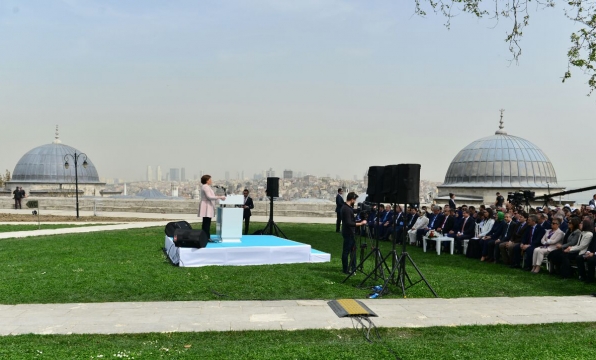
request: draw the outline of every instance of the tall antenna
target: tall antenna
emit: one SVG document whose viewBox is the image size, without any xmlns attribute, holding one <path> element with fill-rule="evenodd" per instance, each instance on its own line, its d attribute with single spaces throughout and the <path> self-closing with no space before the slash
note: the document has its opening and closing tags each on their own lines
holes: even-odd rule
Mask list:
<svg viewBox="0 0 596 360">
<path fill-rule="evenodd" d="M 503 130 L 504 128 L 503 122 L 504 124 L 503 118 L 503 114 L 505 110 L 504 109 L 500 109 L 500 122 L 499 120 L 500 125 L 499 126 L 499 130 L 496 131 L 495 134 L 506 135 L 507 135 L 507 132 Z"/>
</svg>

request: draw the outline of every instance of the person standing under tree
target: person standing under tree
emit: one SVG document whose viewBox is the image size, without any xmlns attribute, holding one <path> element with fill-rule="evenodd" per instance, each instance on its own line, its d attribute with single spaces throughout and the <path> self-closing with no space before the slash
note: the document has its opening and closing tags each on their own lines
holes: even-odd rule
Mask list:
<svg viewBox="0 0 596 360">
<path fill-rule="evenodd" d="M 342 223 L 342 236 L 344 240 L 343 244 L 342 261 L 343 273 L 349 274 L 355 271 L 356 260 L 355 257 L 356 250 L 355 233 L 356 227 L 366 225 L 368 220 L 364 219 L 356 224 L 354 217 L 354 212 L 353 207 L 358 196 L 353 192 L 349 192 L 345 202 L 343 203 L 340 211 Z M 350 261 L 348 264 L 348 256 L 350 256 Z"/>
<path fill-rule="evenodd" d="M 343 188 L 339 188 L 336 197 L 336 211 L 337 215 L 336 228 L 336 232 L 340 233 L 340 227 L 342 219 L 341 214 L 342 205 L 344 204 L 344 201 L 342 196 L 343 192 Z"/>
</svg>

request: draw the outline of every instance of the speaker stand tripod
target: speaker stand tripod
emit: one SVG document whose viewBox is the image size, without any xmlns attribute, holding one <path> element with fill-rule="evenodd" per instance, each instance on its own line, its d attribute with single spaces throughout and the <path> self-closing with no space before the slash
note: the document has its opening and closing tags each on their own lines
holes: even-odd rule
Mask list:
<svg viewBox="0 0 596 360">
<path fill-rule="evenodd" d="M 283 238 L 287 239 L 287 237 L 274 221 L 273 218 L 273 197 L 269 197 L 270 201 L 270 207 L 269 218 L 268 222 L 263 230 L 263 234 L 266 235 L 274 235 L 278 237 L 280 237 L 280 233 Z"/>
<path fill-rule="evenodd" d="M 371 250 L 367 256 L 361 259 L 360 263 L 358 263 L 354 269 L 350 269 L 349 268 L 350 272 L 346 278 L 341 282 L 344 283 L 358 271 L 366 275 L 366 276 L 361 282 L 358 287 L 362 288 L 369 279 L 386 281 L 386 274 L 385 269 L 389 273 L 391 269 L 387 264 L 379 248 L 379 238 L 376 233 L 374 237 L 375 242 L 375 246 L 371 246 Z M 364 270 L 364 265 L 370 257 L 374 258 L 375 267 L 371 272 L 367 274 Z M 376 223 L 376 227 L 379 228 L 379 216 L 377 215 Z M 378 209 L 380 209 L 380 204 L 378 204 Z"/>
<path fill-rule="evenodd" d="M 424 276 L 406 249 L 408 237 L 407 231 L 403 231 L 402 236 L 402 251 L 400 255 L 397 255 L 396 246 L 396 236 L 394 236 L 393 246 L 393 250 L 382 260 L 386 262 L 389 257 L 392 257 L 393 265 L 389 276 L 386 278 L 381 295 L 387 294 L 388 285 L 391 284 L 401 287 L 403 297 L 406 298 L 406 290 L 415 285 L 423 281 L 435 297 L 439 297 Z M 406 264 L 407 261 L 409 261 L 420 277 L 420 280 L 413 282 L 410 277 L 407 271 Z M 405 203 L 403 209 L 407 208 Z M 395 235 L 397 231 L 393 230 Z"/>
</svg>

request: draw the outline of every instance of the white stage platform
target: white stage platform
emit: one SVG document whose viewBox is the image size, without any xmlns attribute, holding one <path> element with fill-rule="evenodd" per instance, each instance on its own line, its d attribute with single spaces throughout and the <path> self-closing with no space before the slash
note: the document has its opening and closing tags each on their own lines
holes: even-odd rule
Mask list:
<svg viewBox="0 0 596 360">
<path fill-rule="evenodd" d="M 254 265 L 330 262 L 330 254 L 313 249 L 309 245 L 268 235 L 244 235 L 239 242 L 208 243 L 206 247 L 201 249 L 191 248 L 177 248 L 170 237 L 165 237 L 165 248 L 169 258 L 173 263 L 183 267 L 197 267 L 215 265 Z"/>
</svg>

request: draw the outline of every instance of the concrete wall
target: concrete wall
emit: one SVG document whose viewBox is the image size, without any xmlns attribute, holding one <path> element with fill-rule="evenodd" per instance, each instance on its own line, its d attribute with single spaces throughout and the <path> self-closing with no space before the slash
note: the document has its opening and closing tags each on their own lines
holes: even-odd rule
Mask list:
<svg viewBox="0 0 596 360">
<path fill-rule="evenodd" d="M 199 200 L 149 200 L 102 198 L 90 198 L 80 197 L 79 202 L 79 210 L 84 211 L 91 211 L 95 209 L 98 213 L 121 212 L 130 212 L 179 214 L 189 214 L 198 213 Z M 274 202 L 274 215 L 284 216 L 319 217 L 336 217 L 335 204 L 311 204 L 299 202 Z M 31 196 L 23 200 L 22 204 L 24 209 L 27 201 L 32 200 L 39 200 L 40 210 L 70 210 L 75 211 L 76 207 L 75 197 L 62 198 L 50 197 L 37 197 Z M 261 202 L 255 201 L 255 207 L 251 214 L 264 216 L 269 214 L 269 202 Z M 6 197 L 0 197 L 0 208 L 7 209 L 14 207 L 14 199 Z"/>
</svg>

